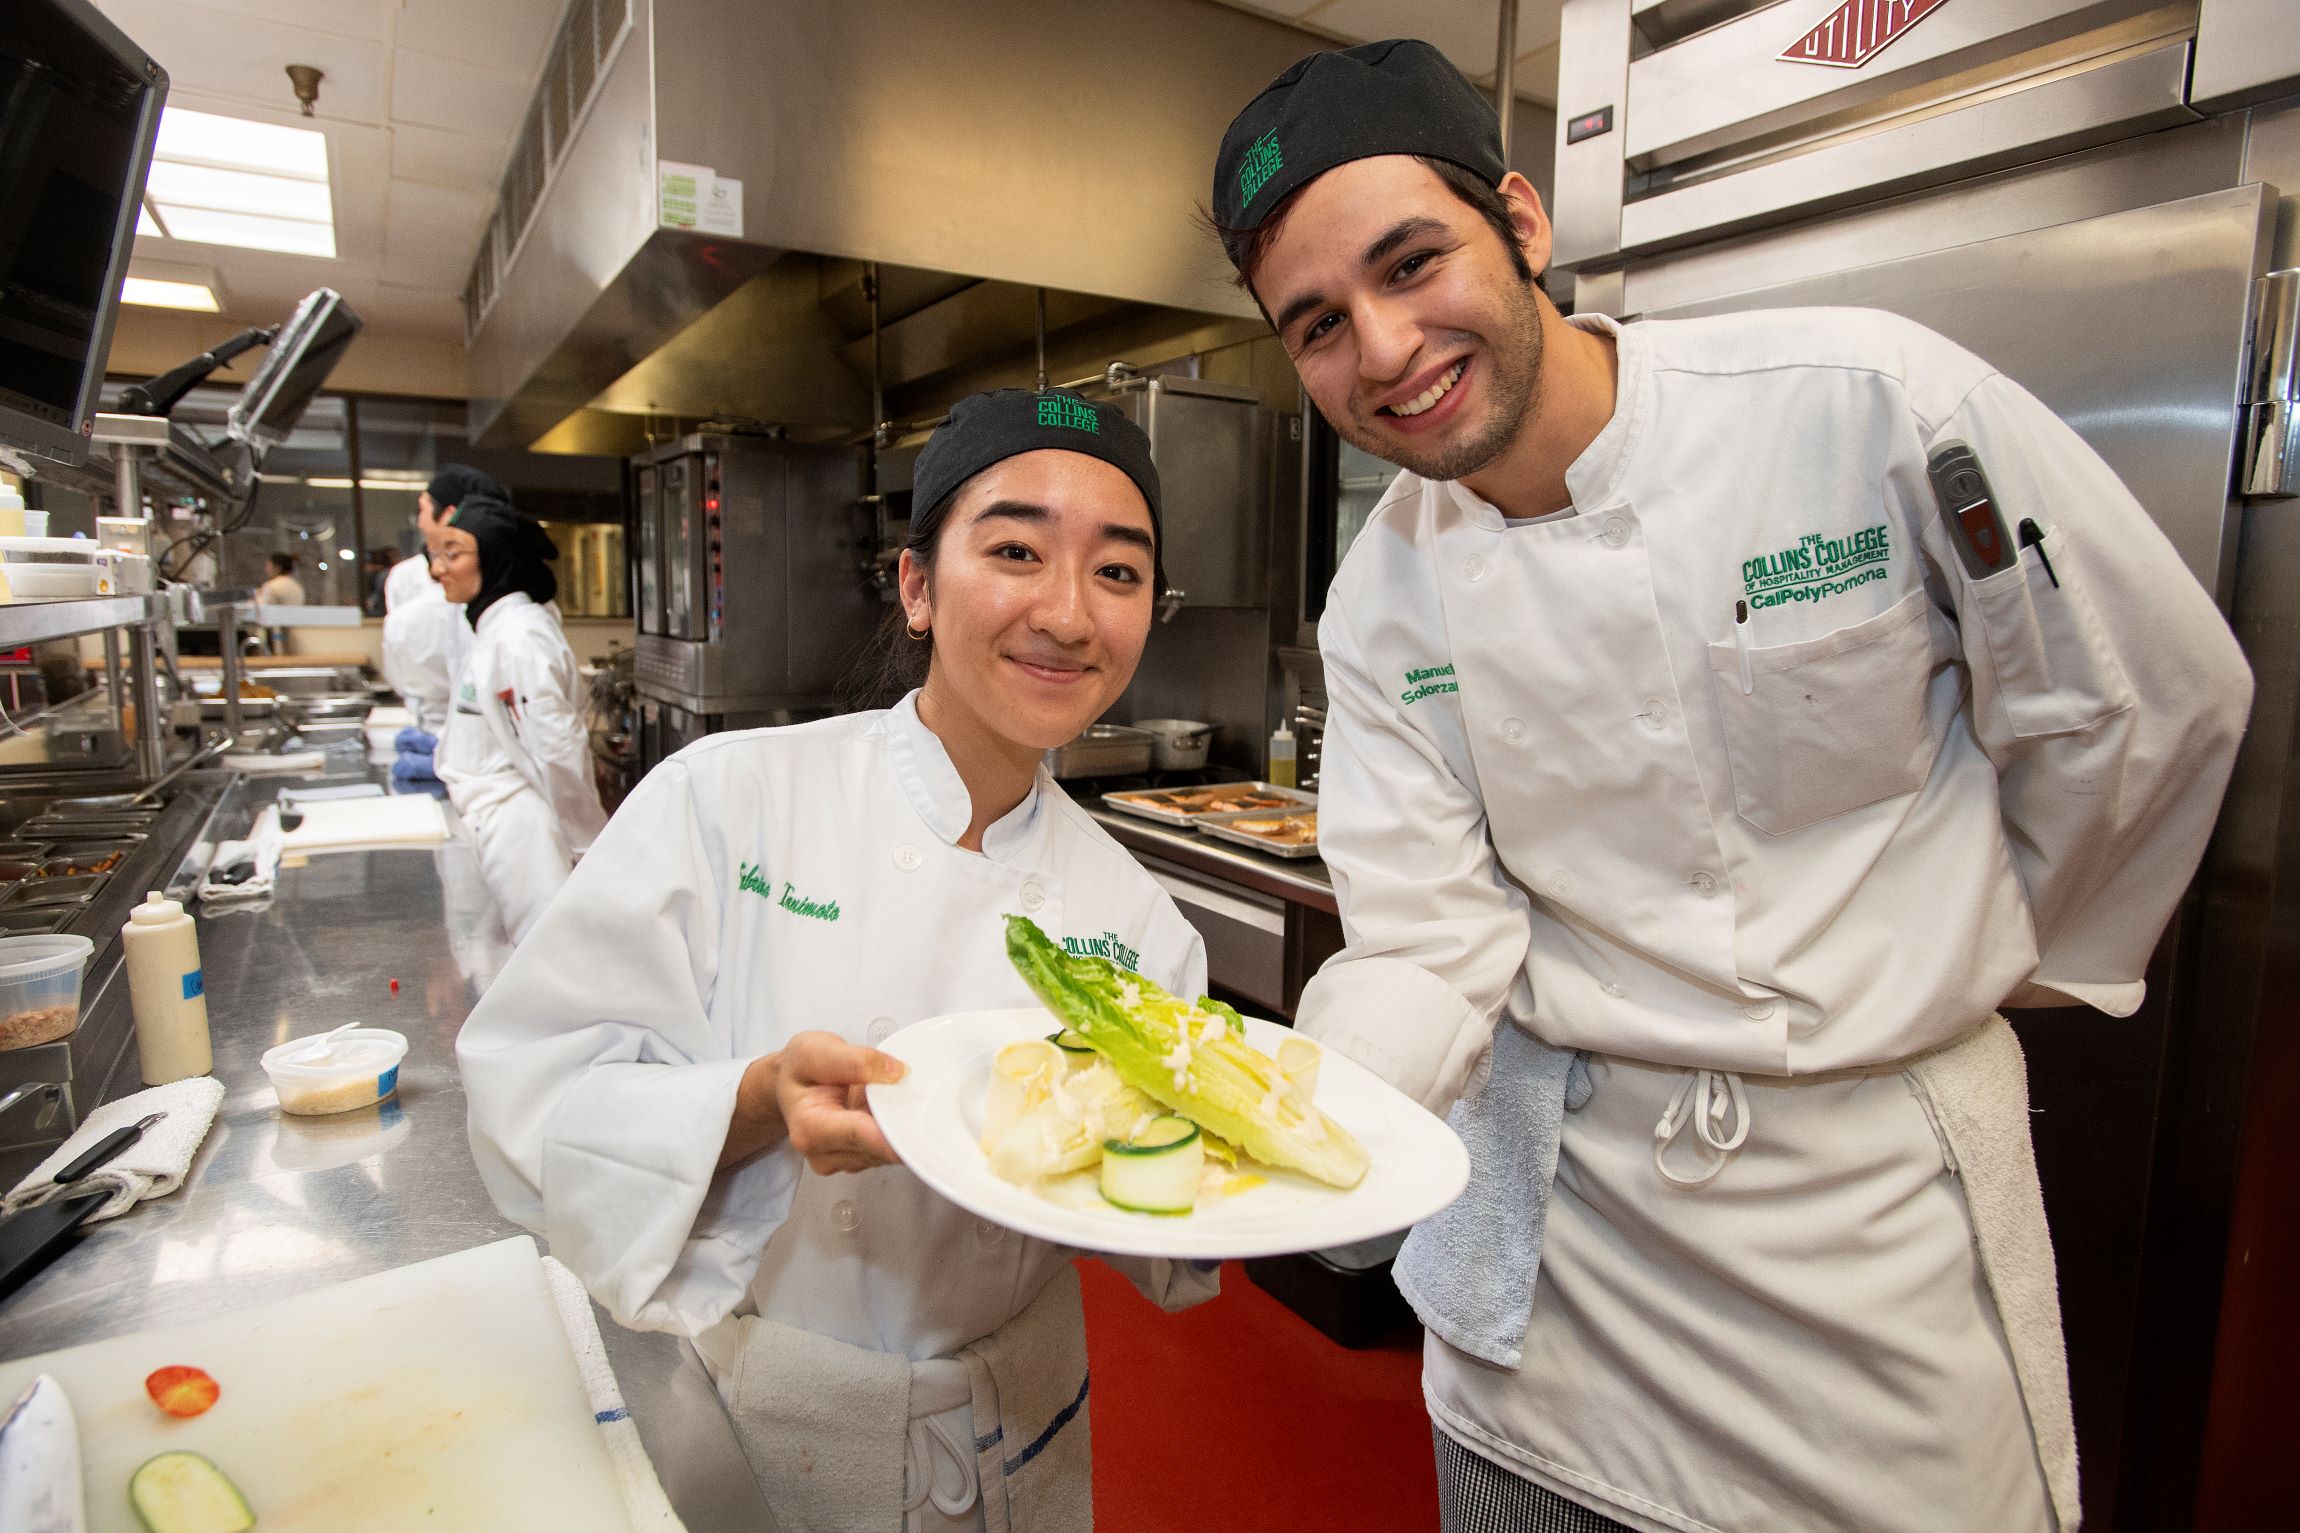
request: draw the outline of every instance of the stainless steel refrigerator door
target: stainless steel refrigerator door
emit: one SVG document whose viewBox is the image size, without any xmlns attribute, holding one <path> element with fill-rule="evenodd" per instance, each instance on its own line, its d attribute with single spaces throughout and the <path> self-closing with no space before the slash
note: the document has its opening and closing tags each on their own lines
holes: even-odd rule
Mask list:
<svg viewBox="0 0 2300 1533">
<path fill-rule="evenodd" d="M 2253 282 L 2265 271 L 2276 206 L 2274 190 L 2255 184 L 1750 291 L 1648 315 L 1652 318 L 1789 306 L 1868 306 L 1903 314 L 1961 343 L 2030 390 L 2088 440 L 2153 515 L 2202 584 L 2226 607 L 2231 596 L 2237 521 L 2232 499 Z"/>
</svg>

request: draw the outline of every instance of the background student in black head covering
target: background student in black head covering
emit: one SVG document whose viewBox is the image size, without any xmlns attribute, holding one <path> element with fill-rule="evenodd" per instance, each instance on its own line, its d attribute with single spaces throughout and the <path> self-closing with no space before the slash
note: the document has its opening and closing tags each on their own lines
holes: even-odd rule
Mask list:
<svg viewBox="0 0 2300 1533">
<path fill-rule="evenodd" d="M 456 683 L 446 726 L 435 754 L 436 770 L 473 834 L 484 875 L 514 941 L 523 936 L 605 822 L 595 784 L 578 667 L 551 604 L 558 583 L 548 563 L 558 552 L 540 525 L 497 497 L 474 493 L 443 515 L 433 545 L 433 566 L 449 602 L 461 603 L 475 638 Z"/>
</svg>

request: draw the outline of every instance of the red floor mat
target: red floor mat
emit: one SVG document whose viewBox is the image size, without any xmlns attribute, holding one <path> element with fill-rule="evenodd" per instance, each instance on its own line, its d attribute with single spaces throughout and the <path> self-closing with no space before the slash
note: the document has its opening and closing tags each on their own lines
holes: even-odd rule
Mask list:
<svg viewBox="0 0 2300 1533">
<path fill-rule="evenodd" d="M 1106 1265 L 1081 1261 L 1091 1366 L 1095 1517 L 1098 1533 L 1300 1533 L 1303 1529 L 1425 1533 L 1438 1525 L 1430 1426 L 1420 1395 L 1420 1332 L 1411 1329 L 1382 1347 L 1356 1352 L 1337 1346 L 1252 1283 L 1237 1262 L 1224 1264 L 1220 1297 L 1180 1315 L 1163 1315 Z"/>
</svg>

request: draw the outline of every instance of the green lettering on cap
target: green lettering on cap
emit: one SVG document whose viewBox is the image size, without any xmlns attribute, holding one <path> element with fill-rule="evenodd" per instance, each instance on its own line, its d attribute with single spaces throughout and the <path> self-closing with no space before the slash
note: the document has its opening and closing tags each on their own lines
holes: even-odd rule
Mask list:
<svg viewBox="0 0 2300 1533">
<path fill-rule="evenodd" d="M 1239 182 L 1242 208 L 1250 203 L 1283 166 L 1282 153 L 1274 129 L 1254 142 L 1247 151 L 1239 171 Z"/>
<path fill-rule="evenodd" d="M 1099 415 L 1091 405 L 1062 395 L 1051 395 L 1036 402 L 1036 423 L 1041 426 L 1062 427 L 1098 434 L 1100 430 Z"/>
</svg>

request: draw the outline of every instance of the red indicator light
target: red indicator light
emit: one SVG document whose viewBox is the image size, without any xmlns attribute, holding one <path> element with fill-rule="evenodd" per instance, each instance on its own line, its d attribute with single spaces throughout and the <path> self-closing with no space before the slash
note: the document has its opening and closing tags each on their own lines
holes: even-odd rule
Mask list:
<svg viewBox="0 0 2300 1533">
<path fill-rule="evenodd" d="M 705 500 L 705 506 L 707 510 L 715 512 L 719 509 L 720 503 L 717 497 L 712 497 Z"/>
</svg>

